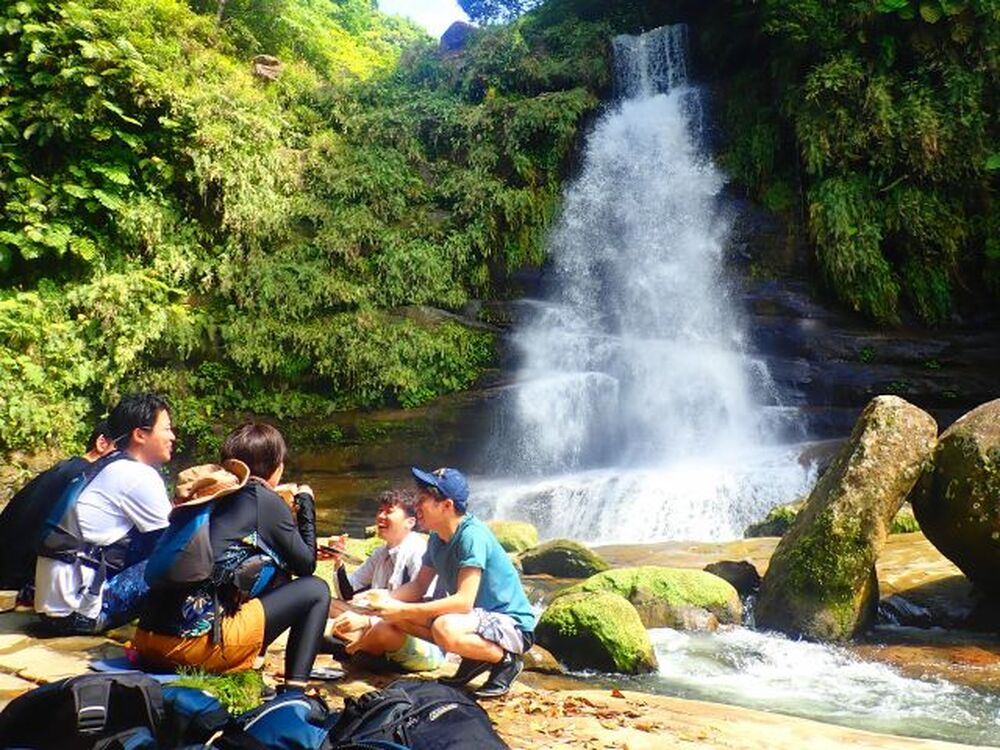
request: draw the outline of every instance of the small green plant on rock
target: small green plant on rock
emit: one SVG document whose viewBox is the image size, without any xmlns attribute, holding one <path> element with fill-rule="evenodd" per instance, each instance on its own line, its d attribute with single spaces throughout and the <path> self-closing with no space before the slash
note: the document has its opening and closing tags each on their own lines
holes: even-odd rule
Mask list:
<svg viewBox="0 0 1000 750">
<path fill-rule="evenodd" d="M 173 684 L 200 689 L 214 695 L 232 715 L 238 715 L 261 704 L 261 692 L 264 684 L 260 672 L 254 670 L 222 675 L 212 675 L 196 668 L 186 669 L 181 668 L 181 678 Z"/>
</svg>

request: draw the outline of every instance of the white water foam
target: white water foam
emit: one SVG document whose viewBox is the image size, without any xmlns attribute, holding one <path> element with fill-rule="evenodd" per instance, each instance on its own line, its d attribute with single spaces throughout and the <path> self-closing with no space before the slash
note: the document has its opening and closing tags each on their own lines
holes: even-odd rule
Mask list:
<svg viewBox="0 0 1000 750">
<path fill-rule="evenodd" d="M 661 467 L 596 469 L 532 479 L 498 480 L 479 478 L 475 481 L 476 512 L 487 517 L 529 521 L 537 527 L 542 538 L 567 537 L 595 544 L 633 543 L 637 541 L 685 540 L 722 541 L 741 537 L 746 527 L 763 516 L 776 505 L 805 493 L 815 480 L 815 471 L 802 468 L 796 461 L 797 451 L 777 447 L 732 456 L 729 462 L 691 457 Z"/>
<path fill-rule="evenodd" d="M 743 329 L 722 273 L 722 255 L 729 229 L 718 199 L 725 181 L 701 143 L 701 93 L 688 83 L 685 27 L 675 26 L 616 40 L 616 89 L 623 99 L 599 120 L 588 140 L 581 173 L 566 194 L 563 213 L 550 241 L 554 282 L 547 300 L 532 302 L 533 317 L 514 338 L 522 359 L 518 379 L 494 435 L 491 461 L 504 475 L 531 478 L 477 486 L 477 504 L 486 496 L 495 512 L 508 517 L 544 517 L 540 532 L 586 540 L 722 539 L 741 535 L 744 527 L 778 503 L 795 500 L 813 478 L 788 448 L 779 448 L 774 416 L 788 417 L 763 361 L 745 355 Z"/>
<path fill-rule="evenodd" d="M 1000 696 L 984 693 L 939 679 L 913 679 L 900 674 L 888 665 L 863 661 L 847 650 L 734 627 L 714 633 L 687 633 L 666 629 L 649 630 L 660 665 L 658 675 L 642 679 L 657 692 L 734 704 L 888 733 L 994 744 L 1000 743 Z"/>
</svg>

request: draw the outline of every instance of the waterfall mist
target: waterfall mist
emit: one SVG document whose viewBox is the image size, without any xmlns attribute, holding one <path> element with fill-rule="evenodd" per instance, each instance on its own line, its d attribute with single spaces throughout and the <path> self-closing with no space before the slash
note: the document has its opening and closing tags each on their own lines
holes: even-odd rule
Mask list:
<svg viewBox="0 0 1000 750">
<path fill-rule="evenodd" d="M 739 536 L 743 527 L 777 503 L 794 499 L 811 477 L 777 441 L 775 423 L 788 418 L 763 362 L 744 355 L 742 325 L 723 276 L 722 257 L 729 229 L 719 199 L 725 180 L 704 146 L 701 92 L 687 81 L 686 27 L 675 26 L 614 40 L 617 101 L 598 121 L 588 138 L 580 174 L 567 191 L 560 219 L 551 236 L 552 281 L 547 300 L 531 302 L 533 316 L 514 337 L 522 365 L 493 438 L 492 457 L 509 479 L 479 482 L 476 495 L 495 515 L 533 520 L 545 536 L 564 535 L 587 540 L 710 539 Z"/>
</svg>

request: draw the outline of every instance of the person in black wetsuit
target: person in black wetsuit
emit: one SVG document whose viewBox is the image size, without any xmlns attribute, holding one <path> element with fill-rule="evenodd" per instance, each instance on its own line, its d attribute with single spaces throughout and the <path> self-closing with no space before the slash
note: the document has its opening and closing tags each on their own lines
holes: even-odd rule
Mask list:
<svg viewBox="0 0 1000 750">
<path fill-rule="evenodd" d="M 14 495 L 0 514 L 0 589 L 20 591 L 19 600 L 30 604 L 33 600 L 33 588 L 37 555 L 35 546 L 44 522 L 70 482 L 92 463 L 113 450 L 114 445 L 110 438 L 107 420 L 99 420 L 88 440 L 86 454 L 63 460 L 38 475 Z"/>
<path fill-rule="evenodd" d="M 196 666 L 214 674 L 249 669 L 258 653 L 286 630 L 290 631 L 285 657 L 285 684 L 278 689 L 301 689 L 306 684 L 326 622 L 331 597 L 327 583 L 313 575 L 316 562 L 315 505 L 312 490 L 303 484 L 295 490 L 292 508 L 273 490 L 282 478 L 287 449 L 279 431 L 266 423 L 248 422 L 235 429 L 222 444 L 222 467 L 212 467 L 214 478 L 229 473 L 230 488 L 227 495 L 215 498 L 210 520 L 210 540 L 216 563 L 212 579 L 151 598 L 151 603 L 140 619 L 135 644 L 143 663 L 156 667 Z M 177 487 L 182 501 L 192 501 L 192 494 L 186 497 L 183 472 Z M 288 581 L 289 574 L 300 577 Z"/>
</svg>

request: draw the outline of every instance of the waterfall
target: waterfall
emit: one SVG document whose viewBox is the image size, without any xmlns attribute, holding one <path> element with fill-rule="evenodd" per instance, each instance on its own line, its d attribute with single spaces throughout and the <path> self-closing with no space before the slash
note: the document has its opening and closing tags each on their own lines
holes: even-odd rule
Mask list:
<svg viewBox="0 0 1000 750">
<path fill-rule="evenodd" d="M 616 103 L 597 122 L 587 141 L 581 172 L 566 193 L 561 217 L 550 239 L 552 282 L 547 300 L 532 301 L 533 316 L 515 336 L 521 364 L 504 419 L 495 436 L 494 455 L 502 456 L 508 479 L 484 483 L 482 495 L 493 514 L 533 519 L 547 536 L 566 535 L 587 540 L 733 537 L 775 503 L 793 500 L 809 477 L 774 439 L 774 416 L 785 414 L 763 363 L 743 353 L 743 327 L 722 274 L 722 256 L 729 228 L 719 201 L 725 179 L 703 144 L 701 92 L 689 83 L 685 26 L 669 26 L 641 35 L 614 39 Z"/>
</svg>

